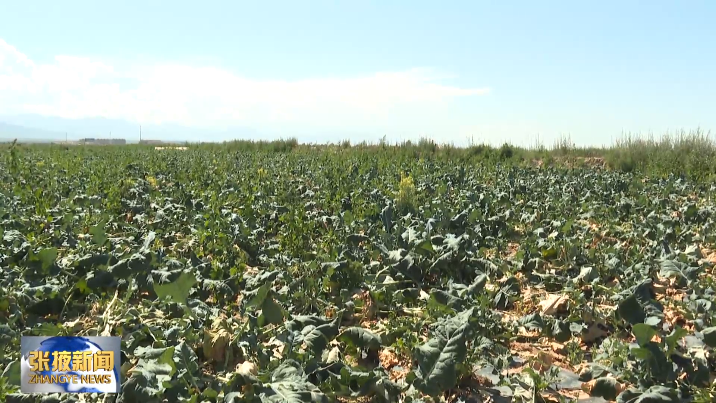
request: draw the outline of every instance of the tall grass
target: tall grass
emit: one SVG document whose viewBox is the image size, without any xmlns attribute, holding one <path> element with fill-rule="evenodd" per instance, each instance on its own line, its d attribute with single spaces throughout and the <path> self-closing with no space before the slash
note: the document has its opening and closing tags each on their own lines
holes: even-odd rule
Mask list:
<svg viewBox="0 0 716 403">
<path fill-rule="evenodd" d="M 688 132 L 682 131 L 672 134 L 668 133 L 658 138 L 652 135 L 644 137 L 628 134 L 617 140 L 615 145 L 607 150 L 606 157 L 610 166 L 616 169 L 629 172 L 636 171 L 654 174 L 662 174 L 669 173 L 697 179 L 713 179 L 716 174 L 716 143 L 710 133 L 698 130 Z"/>
<path fill-rule="evenodd" d="M 468 147 L 460 147 L 450 144 L 440 144 L 429 138 L 421 138 L 418 142 L 406 141 L 391 144 L 384 136 L 378 143 L 364 142 L 353 144 L 348 140 L 327 144 L 301 144 L 294 138 L 269 141 L 238 140 L 221 143 L 186 144 L 190 147 L 217 149 L 226 148 L 234 151 L 279 153 L 298 152 L 326 152 L 371 154 L 376 155 L 387 154 L 398 159 L 411 158 L 446 159 L 459 163 L 508 164 L 542 166 L 567 166 L 571 167 L 592 165 L 625 172 L 632 172 L 655 176 L 677 175 L 695 180 L 716 181 L 716 142 L 709 132 L 699 129 L 691 131 L 681 131 L 657 137 L 652 135 L 642 136 L 629 133 L 623 135 L 610 145 L 599 147 L 578 147 L 569 136 L 561 136 L 549 147 L 545 146 L 538 137 L 532 146 L 521 147 L 506 143 L 498 147 L 471 141 Z M 31 144 L 22 147 L 46 147 L 49 145 Z M 103 147 L 143 147 L 135 145 Z M 0 149 L 10 146 L 2 143 Z"/>
</svg>

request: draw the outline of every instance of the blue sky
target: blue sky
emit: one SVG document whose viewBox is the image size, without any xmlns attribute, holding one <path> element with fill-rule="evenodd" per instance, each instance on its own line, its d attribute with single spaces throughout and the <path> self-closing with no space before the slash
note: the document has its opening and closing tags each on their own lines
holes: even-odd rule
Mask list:
<svg viewBox="0 0 716 403">
<path fill-rule="evenodd" d="M 392 141 L 425 137 L 462 145 L 472 138 L 477 142 L 533 144 L 538 137 L 548 145 L 562 134 L 579 144 L 605 144 L 623 132 L 659 134 L 680 129 L 716 129 L 716 1 L 442 1 L 126 1 L 118 2 L 33 0 L 2 3 L 0 15 L 0 115 L 40 115 L 75 119 L 106 118 L 148 125 L 180 126 L 194 130 L 197 135 L 223 141 L 235 129 L 263 138 L 295 136 L 304 141 L 375 140 L 385 135 Z"/>
</svg>

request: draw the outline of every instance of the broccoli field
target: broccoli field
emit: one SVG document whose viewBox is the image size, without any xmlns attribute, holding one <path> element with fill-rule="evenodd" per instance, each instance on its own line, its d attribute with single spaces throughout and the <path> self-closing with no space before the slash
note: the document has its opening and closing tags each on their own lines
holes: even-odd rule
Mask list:
<svg viewBox="0 0 716 403">
<path fill-rule="evenodd" d="M 716 401 L 716 313 L 714 309 L 716 246 L 714 186 L 675 176 L 648 176 L 589 166 L 567 167 L 448 160 L 383 149 L 301 147 L 287 152 L 198 145 L 185 150 L 121 147 L 12 146 L 0 151 L 0 402 L 197 402 L 606 402 L 634 403 L 709 402 Z M 116 394 L 23 395 L 19 390 L 20 335 L 109 335 L 122 337 L 122 393 Z"/>
</svg>

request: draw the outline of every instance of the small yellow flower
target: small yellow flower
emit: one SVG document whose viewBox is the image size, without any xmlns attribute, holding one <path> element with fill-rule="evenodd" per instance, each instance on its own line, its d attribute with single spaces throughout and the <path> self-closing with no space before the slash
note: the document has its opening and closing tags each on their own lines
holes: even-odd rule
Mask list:
<svg viewBox="0 0 716 403">
<path fill-rule="evenodd" d="M 414 182 L 411 176 L 401 173 L 401 180 L 399 184 L 398 194 L 397 201 L 398 205 L 405 207 L 413 206 L 415 199 L 416 190 Z"/>
</svg>

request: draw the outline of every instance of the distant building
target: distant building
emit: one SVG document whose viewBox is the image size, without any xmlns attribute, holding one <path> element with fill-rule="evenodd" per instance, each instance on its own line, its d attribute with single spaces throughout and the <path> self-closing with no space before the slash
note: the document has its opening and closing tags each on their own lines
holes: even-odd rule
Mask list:
<svg viewBox="0 0 716 403">
<path fill-rule="evenodd" d="M 50 144 L 57 145 L 63 145 L 67 146 L 72 145 L 78 145 L 82 143 L 79 143 L 81 142 L 69 140 L 71 141 L 63 141 L 53 142 Z"/>
<path fill-rule="evenodd" d="M 120 138 L 114 138 L 110 139 L 104 138 L 86 138 L 79 140 L 79 143 L 85 144 L 106 145 L 125 145 L 127 140 Z"/>
<path fill-rule="evenodd" d="M 167 150 L 169 149 L 180 150 L 184 151 L 188 149 L 188 147 L 177 146 L 175 147 L 167 147 L 155 146 L 154 149 L 157 150 Z"/>
</svg>

